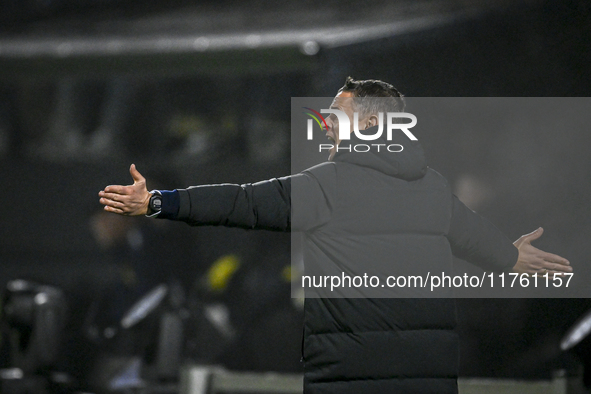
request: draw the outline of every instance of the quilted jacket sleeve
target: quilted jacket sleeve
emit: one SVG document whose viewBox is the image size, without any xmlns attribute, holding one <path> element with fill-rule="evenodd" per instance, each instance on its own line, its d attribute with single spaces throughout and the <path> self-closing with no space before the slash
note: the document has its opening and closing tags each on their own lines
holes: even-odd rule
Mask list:
<svg viewBox="0 0 591 394">
<path fill-rule="evenodd" d="M 277 178 L 250 184 L 225 184 L 196 186 L 185 189 L 179 189 L 179 203 L 178 214 L 173 219 L 184 221 L 191 225 L 212 225 L 253 229 L 263 229 L 281 231 L 290 231 L 291 227 L 291 180 L 289 176 L 282 178 Z"/>
<path fill-rule="evenodd" d="M 305 231 L 317 228 L 329 220 L 331 211 L 326 189 L 330 182 L 323 183 L 317 178 L 330 176 L 335 169 L 330 166 L 318 166 L 299 174 L 248 184 L 224 184 L 196 186 L 164 193 L 164 212 L 158 217 L 184 221 L 191 225 L 210 225 L 282 231 Z"/>
<path fill-rule="evenodd" d="M 488 220 L 471 210 L 460 201 L 457 197 L 453 195 L 452 202 L 452 214 L 450 226 L 447 236 L 451 246 L 452 253 L 456 256 L 478 266 L 487 271 L 504 272 L 509 272 L 517 261 L 518 250 L 504 234 Z"/>
</svg>

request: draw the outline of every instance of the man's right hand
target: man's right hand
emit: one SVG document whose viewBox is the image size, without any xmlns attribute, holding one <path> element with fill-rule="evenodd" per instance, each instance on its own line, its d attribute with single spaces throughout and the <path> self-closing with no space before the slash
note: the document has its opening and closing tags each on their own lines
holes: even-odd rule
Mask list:
<svg viewBox="0 0 591 394">
<path fill-rule="evenodd" d="M 124 186 L 122 185 L 111 185 L 106 187 L 103 191 L 99 192 L 100 199 L 99 202 L 104 205 L 104 210 L 106 211 L 128 216 L 145 215 L 148 210 L 148 205 L 151 195 L 147 190 L 145 178 L 138 172 L 134 164 L 130 165 L 130 173 L 134 182 L 133 185 Z"/>
<path fill-rule="evenodd" d="M 552 276 L 556 274 L 571 273 L 573 270 L 568 260 L 560 256 L 542 251 L 531 245 L 532 241 L 540 238 L 543 233 L 543 229 L 541 227 L 531 233 L 521 236 L 518 240 L 514 242 L 514 246 L 519 249 L 518 260 L 513 269 L 513 272 L 520 273 L 545 275 L 547 272 Z"/>
</svg>

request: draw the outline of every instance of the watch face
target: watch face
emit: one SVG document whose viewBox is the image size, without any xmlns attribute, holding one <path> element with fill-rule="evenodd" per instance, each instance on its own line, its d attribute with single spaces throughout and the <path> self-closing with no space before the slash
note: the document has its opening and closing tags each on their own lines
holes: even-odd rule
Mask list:
<svg viewBox="0 0 591 394">
<path fill-rule="evenodd" d="M 151 200 L 151 207 L 154 211 L 158 211 L 161 210 L 162 202 L 162 198 L 159 196 L 153 196 Z"/>
</svg>

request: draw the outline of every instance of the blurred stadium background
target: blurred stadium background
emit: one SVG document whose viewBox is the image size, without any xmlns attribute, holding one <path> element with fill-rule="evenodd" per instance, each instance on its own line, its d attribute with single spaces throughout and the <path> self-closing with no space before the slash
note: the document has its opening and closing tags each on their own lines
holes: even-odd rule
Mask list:
<svg viewBox="0 0 591 394">
<path fill-rule="evenodd" d="M 291 298 L 289 281 L 290 239 L 288 234 L 186 226 L 140 218 L 126 219 L 102 213 L 97 194 L 107 184 L 129 184 L 128 166 L 133 162 L 148 179 L 148 188 L 171 189 L 206 183 L 249 182 L 290 174 L 290 97 L 333 96 L 346 77 L 389 80 L 407 96 L 442 97 L 586 97 L 591 91 L 591 2 L 580 0 L 516 0 L 278 1 L 271 4 L 262 1 L 0 0 L 0 180 L 3 210 L 0 228 L 0 285 L 4 289 L 0 358 L 2 393 L 91 392 L 178 392 L 179 371 L 185 365 L 217 365 L 233 371 L 301 373 L 300 356 L 302 314 L 300 301 Z M 472 208 L 490 219 L 513 239 L 542 225 L 547 232 L 536 245 L 566 257 L 583 273 L 591 254 L 589 137 L 585 126 L 554 130 L 543 126 L 483 133 L 469 129 L 456 136 L 434 135 L 423 140 L 431 166 L 443 173 Z M 458 300 L 462 377 L 550 380 L 557 370 L 578 371 L 579 360 L 559 350 L 560 338 L 591 305 L 588 299 Z"/>
</svg>

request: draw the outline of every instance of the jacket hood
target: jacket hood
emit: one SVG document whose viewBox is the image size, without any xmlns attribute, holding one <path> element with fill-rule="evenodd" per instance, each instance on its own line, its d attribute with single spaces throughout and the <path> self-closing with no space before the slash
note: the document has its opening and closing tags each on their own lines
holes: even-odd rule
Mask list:
<svg viewBox="0 0 591 394">
<path fill-rule="evenodd" d="M 398 130 L 393 131 L 392 140 L 386 140 L 386 132 L 385 129 L 381 136 L 378 140 L 368 141 L 360 140 L 353 132 L 351 135 L 351 140 L 342 140 L 332 161 L 339 162 L 345 162 L 362 166 L 374 169 L 394 177 L 410 181 L 422 178 L 427 173 L 427 167 L 423 149 L 419 141 L 412 141 L 402 132 Z M 387 147 L 394 144 L 402 145 L 402 151 L 398 152 L 392 152 L 388 151 Z M 377 132 L 378 126 L 375 126 L 363 131 L 363 134 L 371 135 Z M 364 146 L 355 151 L 354 146 L 362 143 Z M 392 146 L 391 150 L 395 151 L 400 150 L 400 146 Z M 372 149 L 364 153 L 360 150 L 367 150 L 367 145 Z"/>
</svg>

